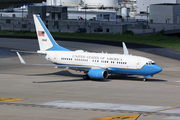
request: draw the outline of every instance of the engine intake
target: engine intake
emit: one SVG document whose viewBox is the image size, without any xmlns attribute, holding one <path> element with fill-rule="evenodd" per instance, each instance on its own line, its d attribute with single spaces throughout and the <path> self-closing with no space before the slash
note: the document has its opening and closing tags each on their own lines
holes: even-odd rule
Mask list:
<svg viewBox="0 0 180 120">
<path fill-rule="evenodd" d="M 88 76 L 92 79 L 104 79 L 108 78 L 108 72 L 106 70 L 102 69 L 91 69 L 90 71 L 89 69 Z"/>
</svg>

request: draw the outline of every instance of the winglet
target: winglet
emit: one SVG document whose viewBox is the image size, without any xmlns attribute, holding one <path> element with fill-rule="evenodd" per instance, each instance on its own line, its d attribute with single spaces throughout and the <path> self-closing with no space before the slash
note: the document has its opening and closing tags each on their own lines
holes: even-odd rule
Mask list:
<svg viewBox="0 0 180 120">
<path fill-rule="evenodd" d="M 123 43 L 122 42 L 123 46 L 124 55 L 129 55 L 128 49 L 127 48 L 124 42 Z"/>
<path fill-rule="evenodd" d="M 19 53 L 20 52 L 16 52 L 19 58 L 21 63 L 23 64 L 27 64 L 26 63 Z"/>
</svg>

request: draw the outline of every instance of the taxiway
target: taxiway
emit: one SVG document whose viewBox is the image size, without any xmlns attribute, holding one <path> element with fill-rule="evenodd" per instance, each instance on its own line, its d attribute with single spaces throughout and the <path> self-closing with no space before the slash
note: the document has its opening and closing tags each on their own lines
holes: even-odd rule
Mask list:
<svg viewBox="0 0 180 120">
<path fill-rule="evenodd" d="M 141 81 L 143 77 L 135 76 L 124 77 L 120 76 L 110 76 L 106 81 L 86 80 L 82 79 L 83 72 L 78 72 L 66 69 L 57 69 L 50 67 L 29 66 L 21 64 L 16 54 L 9 50 L 14 49 L 33 51 L 38 50 L 38 44 L 36 39 L 0 38 L 0 98 L 20 98 L 25 100 L 10 102 L 4 101 L 0 101 L 0 115 L 2 120 L 10 120 L 8 119 L 19 120 L 23 119 L 30 120 L 85 120 L 93 120 L 98 117 L 117 116 L 142 114 L 137 120 L 162 120 L 167 119 L 172 120 L 176 120 L 180 119 L 180 97 L 179 93 L 180 89 L 180 61 L 169 58 L 156 55 L 131 49 L 129 49 L 129 52 L 134 55 L 144 56 L 153 60 L 164 69 L 163 71 L 151 78 L 146 82 Z M 110 53 L 123 53 L 122 48 L 115 46 L 87 43 L 64 41 L 57 41 L 57 43 L 71 50 L 81 49 L 89 51 L 100 52 L 102 51 Z M 45 59 L 34 54 L 24 54 L 23 57 L 27 63 L 48 63 Z"/>
</svg>

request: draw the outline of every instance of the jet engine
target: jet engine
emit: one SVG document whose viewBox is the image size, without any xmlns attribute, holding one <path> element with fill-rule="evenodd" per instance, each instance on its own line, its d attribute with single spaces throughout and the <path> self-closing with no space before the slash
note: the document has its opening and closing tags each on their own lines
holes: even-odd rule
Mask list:
<svg viewBox="0 0 180 120">
<path fill-rule="evenodd" d="M 108 78 L 108 72 L 106 70 L 102 69 L 91 69 L 90 71 L 89 69 L 88 76 L 92 79 L 104 79 Z"/>
</svg>

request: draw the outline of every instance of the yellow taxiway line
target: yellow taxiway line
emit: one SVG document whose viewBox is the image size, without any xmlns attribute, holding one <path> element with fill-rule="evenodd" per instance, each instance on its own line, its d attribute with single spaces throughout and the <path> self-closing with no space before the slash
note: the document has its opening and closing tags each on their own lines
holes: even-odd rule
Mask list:
<svg viewBox="0 0 180 120">
<path fill-rule="evenodd" d="M 98 117 L 94 119 L 102 119 L 105 120 L 103 119 L 112 120 L 137 120 L 137 118 L 141 115 L 139 114 L 137 115 L 130 115 L 118 116 L 104 117 Z"/>
<path fill-rule="evenodd" d="M 24 100 L 26 99 L 14 98 L 1 98 L 0 96 L 0 101 L 4 101 L 11 102 Z"/>
</svg>

